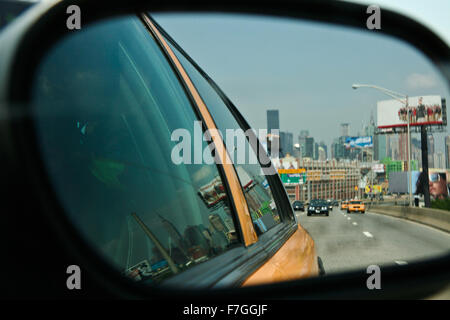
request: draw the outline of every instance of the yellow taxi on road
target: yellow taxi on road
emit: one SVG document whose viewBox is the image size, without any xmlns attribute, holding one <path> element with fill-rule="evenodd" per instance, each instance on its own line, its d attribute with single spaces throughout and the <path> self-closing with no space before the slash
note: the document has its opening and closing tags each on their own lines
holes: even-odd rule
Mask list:
<svg viewBox="0 0 450 320">
<path fill-rule="evenodd" d="M 342 201 L 341 204 L 341 208 L 339 209 L 343 210 L 347 209 L 348 205 L 349 202 L 347 201 Z"/>
<path fill-rule="evenodd" d="M 349 202 L 347 208 L 347 213 L 354 212 L 358 212 L 365 213 L 365 205 L 363 201 L 359 200 L 353 200 Z"/>
</svg>

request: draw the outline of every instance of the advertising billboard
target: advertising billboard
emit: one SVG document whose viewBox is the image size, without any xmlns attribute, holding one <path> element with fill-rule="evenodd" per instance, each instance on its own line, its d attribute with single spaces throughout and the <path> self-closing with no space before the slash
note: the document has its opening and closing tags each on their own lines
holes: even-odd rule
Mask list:
<svg viewBox="0 0 450 320">
<path fill-rule="evenodd" d="M 447 182 L 450 181 L 450 171 L 443 169 L 430 169 L 428 177 L 428 184 L 430 197 L 433 199 L 447 199 L 450 195 L 450 184 Z M 414 193 L 424 194 L 424 190 L 426 177 L 422 171 L 416 179 L 413 178 L 413 187 Z"/>
<path fill-rule="evenodd" d="M 347 137 L 344 144 L 347 149 L 350 148 L 366 148 L 373 147 L 373 143 L 372 136 L 364 136 L 362 137 Z"/>
<path fill-rule="evenodd" d="M 409 193 L 409 172 L 405 171 L 398 172 L 391 172 L 389 175 L 389 192 L 394 193 L 398 193 L 405 194 Z M 420 173 L 419 171 L 412 171 L 412 177 L 411 181 L 412 189 L 412 193 L 415 194 L 417 190 L 417 183 Z"/>
<path fill-rule="evenodd" d="M 426 96 L 408 97 L 409 113 L 409 118 L 410 126 L 434 125 L 437 126 L 446 125 L 446 116 L 445 103 L 443 106 L 441 97 L 436 95 L 430 95 Z M 396 129 L 406 128 L 408 120 L 407 110 L 403 102 L 396 100 L 385 100 L 377 102 L 377 127 L 381 132 L 385 131 L 388 132 L 395 128 Z"/>
<path fill-rule="evenodd" d="M 208 207 L 211 207 L 217 204 L 221 201 L 226 198 L 226 192 L 222 183 L 221 177 L 217 176 L 217 177 L 207 184 L 201 187 L 200 188 L 198 193 Z"/>
<path fill-rule="evenodd" d="M 378 173 L 383 173 L 385 172 L 384 165 L 385 164 L 374 164 L 372 167 L 373 172 Z"/>
</svg>

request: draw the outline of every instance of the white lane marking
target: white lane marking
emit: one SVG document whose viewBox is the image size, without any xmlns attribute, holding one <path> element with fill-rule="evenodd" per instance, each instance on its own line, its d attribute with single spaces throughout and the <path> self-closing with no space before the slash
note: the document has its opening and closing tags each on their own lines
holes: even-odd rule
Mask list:
<svg viewBox="0 0 450 320">
<path fill-rule="evenodd" d="M 373 236 L 370 232 L 364 231 L 363 232 L 363 233 L 366 237 L 373 238 Z"/>
<path fill-rule="evenodd" d="M 347 220 L 351 220 L 351 218 L 349 217 L 347 217 Z"/>
<path fill-rule="evenodd" d="M 395 261 L 396 264 L 401 265 L 406 265 L 409 263 L 405 261 Z"/>
<path fill-rule="evenodd" d="M 355 222 L 351 223 L 356 226 L 358 224 Z"/>
</svg>

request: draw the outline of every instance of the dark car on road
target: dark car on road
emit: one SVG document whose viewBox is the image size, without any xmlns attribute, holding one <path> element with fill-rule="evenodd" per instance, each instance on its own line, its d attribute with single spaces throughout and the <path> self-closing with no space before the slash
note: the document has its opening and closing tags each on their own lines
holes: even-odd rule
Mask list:
<svg viewBox="0 0 450 320">
<path fill-rule="evenodd" d="M 308 208 L 307 215 L 309 216 L 313 214 L 324 214 L 327 216 L 329 216 L 329 208 L 328 203 L 324 200 L 312 200 Z"/>
<path fill-rule="evenodd" d="M 332 200 L 328 199 L 326 202 L 329 210 L 332 211 L 333 209 L 334 204 L 333 204 Z"/>
<path fill-rule="evenodd" d="M 299 211 L 304 211 L 304 203 L 301 201 L 294 201 L 292 204 L 294 210 L 296 211 L 301 210 Z"/>
</svg>

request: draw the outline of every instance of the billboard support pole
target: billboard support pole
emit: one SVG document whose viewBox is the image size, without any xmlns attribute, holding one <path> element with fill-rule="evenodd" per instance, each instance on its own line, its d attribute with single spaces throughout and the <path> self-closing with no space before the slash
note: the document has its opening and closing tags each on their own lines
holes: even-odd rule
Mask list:
<svg viewBox="0 0 450 320">
<path fill-rule="evenodd" d="M 426 126 L 421 126 L 421 142 L 422 164 L 422 170 L 424 177 L 425 175 L 424 182 L 424 200 L 426 209 L 431 207 L 430 203 L 429 184 L 429 180 L 428 175 L 429 177 L 428 168 L 428 161 L 427 134 L 427 130 Z"/>
</svg>

